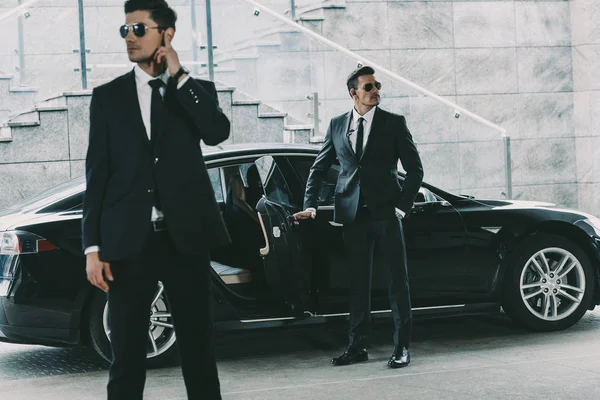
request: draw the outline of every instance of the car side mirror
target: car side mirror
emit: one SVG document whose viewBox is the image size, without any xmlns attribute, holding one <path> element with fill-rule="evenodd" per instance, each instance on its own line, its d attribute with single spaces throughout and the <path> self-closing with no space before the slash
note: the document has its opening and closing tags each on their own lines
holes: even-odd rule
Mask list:
<svg viewBox="0 0 600 400">
<path fill-rule="evenodd" d="M 417 194 L 414 202 L 417 203 L 425 203 L 427 201 L 423 192 L 419 191 Z"/>
</svg>

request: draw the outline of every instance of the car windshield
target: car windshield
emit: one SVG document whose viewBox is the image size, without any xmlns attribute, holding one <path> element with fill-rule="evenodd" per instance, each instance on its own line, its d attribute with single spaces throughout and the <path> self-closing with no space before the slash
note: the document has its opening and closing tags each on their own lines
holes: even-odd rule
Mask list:
<svg viewBox="0 0 600 400">
<path fill-rule="evenodd" d="M 81 176 L 65 182 L 41 192 L 33 196 L 23 200 L 10 206 L 6 209 L 0 211 L 0 215 L 4 215 L 17 212 L 28 213 L 34 212 L 39 209 L 43 208 L 60 200 L 66 198 L 84 190 L 85 186 L 85 176 Z"/>
</svg>

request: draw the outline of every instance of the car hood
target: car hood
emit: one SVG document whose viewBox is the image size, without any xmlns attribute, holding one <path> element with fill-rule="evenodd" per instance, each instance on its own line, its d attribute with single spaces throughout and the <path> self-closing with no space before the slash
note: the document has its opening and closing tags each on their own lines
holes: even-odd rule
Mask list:
<svg viewBox="0 0 600 400">
<path fill-rule="evenodd" d="M 476 199 L 475 201 L 481 204 L 496 208 L 498 207 L 515 208 L 522 208 L 526 209 L 535 208 L 558 208 L 559 206 L 555 203 L 536 201 L 512 200 L 484 200 Z"/>
<path fill-rule="evenodd" d="M 537 201 L 513 200 L 490 200 L 472 199 L 473 205 L 476 209 L 486 208 L 496 210 L 537 210 L 566 215 L 571 215 L 570 220 L 595 218 L 595 216 L 586 212 L 570 208 L 566 206 L 560 205 L 554 203 Z"/>
</svg>

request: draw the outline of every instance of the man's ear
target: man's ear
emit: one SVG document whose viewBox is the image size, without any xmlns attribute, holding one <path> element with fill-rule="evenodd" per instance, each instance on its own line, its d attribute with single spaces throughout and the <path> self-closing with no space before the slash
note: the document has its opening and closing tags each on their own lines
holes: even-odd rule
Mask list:
<svg viewBox="0 0 600 400">
<path fill-rule="evenodd" d="M 172 41 L 175 35 L 175 29 L 174 29 L 171 27 L 170 27 L 165 30 L 165 35 L 167 35 L 169 36 L 171 41 Z"/>
<path fill-rule="evenodd" d="M 356 90 L 353 88 L 350 89 L 350 94 L 353 99 L 356 94 Z"/>
</svg>

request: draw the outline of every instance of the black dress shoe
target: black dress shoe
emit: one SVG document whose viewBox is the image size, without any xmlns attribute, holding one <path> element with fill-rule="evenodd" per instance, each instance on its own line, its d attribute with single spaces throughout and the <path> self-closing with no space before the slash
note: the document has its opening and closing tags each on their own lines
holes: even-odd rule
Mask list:
<svg viewBox="0 0 600 400">
<path fill-rule="evenodd" d="M 368 360 L 368 353 L 366 348 L 354 348 L 348 347 L 341 356 L 337 357 L 331 359 L 331 364 L 337 366 L 349 365 L 349 364 L 366 361 Z"/>
<path fill-rule="evenodd" d="M 402 347 L 395 350 L 388 362 L 388 366 L 391 368 L 399 368 L 406 367 L 410 362 L 410 353 L 406 347 Z"/>
</svg>

